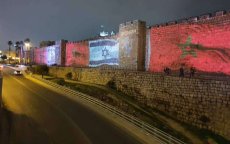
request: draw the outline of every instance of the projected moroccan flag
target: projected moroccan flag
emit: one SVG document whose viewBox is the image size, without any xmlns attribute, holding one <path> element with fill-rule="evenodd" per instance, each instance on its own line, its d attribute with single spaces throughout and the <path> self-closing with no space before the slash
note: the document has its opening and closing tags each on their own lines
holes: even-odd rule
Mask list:
<svg viewBox="0 0 230 144">
<path fill-rule="evenodd" d="M 89 65 L 92 67 L 94 67 L 102 65 L 119 65 L 119 46 L 117 41 L 112 39 L 101 39 L 99 40 L 91 41 L 89 42 L 90 52 L 90 58 Z"/>
<path fill-rule="evenodd" d="M 84 41 L 85 42 L 81 42 L 71 43 L 71 42 L 66 44 L 66 64 L 64 65 L 69 66 L 86 67 L 88 67 L 89 63 L 89 51 L 88 42 Z"/>
<path fill-rule="evenodd" d="M 221 22 L 221 17 L 217 19 L 212 17 L 212 21 L 192 24 L 180 24 L 160 27 L 151 29 L 151 53 L 149 65 L 149 71 L 158 72 L 162 72 L 165 67 L 168 67 L 174 70 L 178 70 L 182 64 L 183 65 L 188 68 L 193 67 L 200 71 L 206 72 L 217 73 L 222 73 L 230 75 L 230 21 L 225 21 L 227 17 L 226 15 Z"/>
</svg>

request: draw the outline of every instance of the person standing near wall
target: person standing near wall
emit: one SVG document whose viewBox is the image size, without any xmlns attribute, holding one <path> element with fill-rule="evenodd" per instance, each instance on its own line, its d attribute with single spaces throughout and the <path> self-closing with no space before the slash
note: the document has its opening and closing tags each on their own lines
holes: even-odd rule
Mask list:
<svg viewBox="0 0 230 144">
<path fill-rule="evenodd" d="M 194 67 L 191 67 L 190 70 L 190 78 L 193 77 L 194 77 L 196 71 Z"/>
<path fill-rule="evenodd" d="M 182 65 L 181 68 L 179 70 L 179 77 L 184 77 L 184 69 Z"/>
</svg>

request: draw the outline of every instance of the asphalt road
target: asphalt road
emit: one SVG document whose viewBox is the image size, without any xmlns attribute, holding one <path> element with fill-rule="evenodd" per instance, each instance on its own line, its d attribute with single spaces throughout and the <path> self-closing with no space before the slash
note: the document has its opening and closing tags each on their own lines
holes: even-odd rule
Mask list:
<svg viewBox="0 0 230 144">
<path fill-rule="evenodd" d="M 22 76 L 15 76 L 10 68 L 4 68 L 3 81 L 3 101 L 8 112 L 9 130 L 9 137 L 10 143 L 20 143 L 27 144 L 31 143 L 35 144 L 38 143 L 46 144 L 44 143 L 67 144 L 83 144 L 87 143 L 100 144 L 135 144 L 139 143 L 136 139 L 101 116 L 83 105 L 73 101 L 62 95 L 46 88 L 25 78 Z"/>
</svg>

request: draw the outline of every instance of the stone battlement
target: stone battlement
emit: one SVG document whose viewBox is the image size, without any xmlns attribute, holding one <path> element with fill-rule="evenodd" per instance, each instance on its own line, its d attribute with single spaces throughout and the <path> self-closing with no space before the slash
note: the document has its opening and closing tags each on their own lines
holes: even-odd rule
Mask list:
<svg viewBox="0 0 230 144">
<path fill-rule="evenodd" d="M 130 21 L 123 23 L 120 24 L 120 28 L 122 28 L 127 26 L 131 26 L 134 25 L 132 26 L 136 25 L 137 26 L 139 24 L 145 24 L 145 22 L 140 20 L 132 20 L 134 21 Z"/>
<path fill-rule="evenodd" d="M 201 21 L 212 19 L 219 17 L 224 16 L 230 15 L 230 10 L 228 11 L 218 11 L 213 13 L 209 13 L 198 16 L 196 16 L 188 18 L 180 19 L 175 21 L 165 22 L 167 23 L 158 24 L 151 26 L 151 28 L 162 27 L 168 26 L 185 23 L 195 23 Z"/>
<path fill-rule="evenodd" d="M 94 37 L 87 39 L 77 41 L 73 41 L 66 43 L 69 44 L 81 43 L 85 43 L 93 40 L 104 39 L 117 39 L 118 35 L 119 34 L 115 34 L 115 35 L 103 37 L 99 36 Z"/>
</svg>

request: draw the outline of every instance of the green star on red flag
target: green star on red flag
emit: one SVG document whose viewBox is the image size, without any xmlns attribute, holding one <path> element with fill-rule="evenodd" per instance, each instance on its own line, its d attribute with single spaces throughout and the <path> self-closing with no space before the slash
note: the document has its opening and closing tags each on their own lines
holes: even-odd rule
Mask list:
<svg viewBox="0 0 230 144">
<path fill-rule="evenodd" d="M 192 37 L 190 36 L 189 35 L 185 43 L 186 44 L 180 44 L 178 45 L 179 47 L 182 51 L 181 58 L 185 58 L 186 56 L 191 55 L 194 57 L 197 57 L 196 51 L 195 51 L 193 46 L 192 48 L 193 43 L 192 45 Z M 188 46 L 190 49 L 191 50 L 186 50 L 187 48 Z"/>
</svg>

